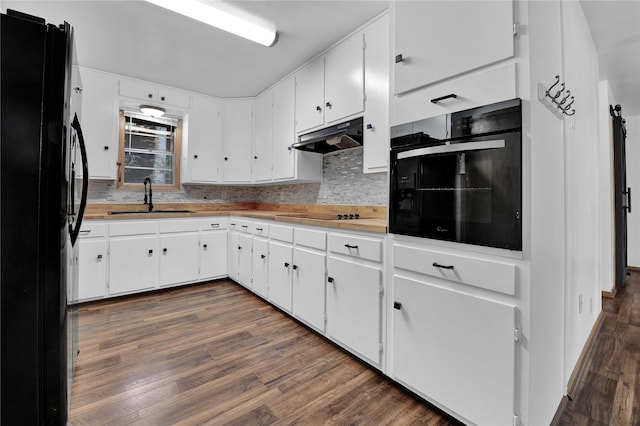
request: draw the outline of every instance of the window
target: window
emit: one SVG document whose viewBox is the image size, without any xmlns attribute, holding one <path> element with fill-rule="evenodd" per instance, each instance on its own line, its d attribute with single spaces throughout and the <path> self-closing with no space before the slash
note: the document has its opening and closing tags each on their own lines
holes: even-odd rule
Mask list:
<svg viewBox="0 0 640 426">
<path fill-rule="evenodd" d="M 118 188 L 136 188 L 143 185 L 145 178 L 149 177 L 155 189 L 180 190 L 180 166 L 181 129 L 182 121 L 177 119 L 162 117 L 152 117 L 129 111 L 120 111 L 120 143 L 118 169 Z"/>
</svg>

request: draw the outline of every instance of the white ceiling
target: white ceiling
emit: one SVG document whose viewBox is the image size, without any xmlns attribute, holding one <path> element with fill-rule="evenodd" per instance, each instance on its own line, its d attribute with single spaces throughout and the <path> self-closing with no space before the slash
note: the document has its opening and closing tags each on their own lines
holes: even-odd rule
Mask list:
<svg viewBox="0 0 640 426">
<path fill-rule="evenodd" d="M 223 97 L 254 96 L 387 8 L 389 1 L 351 0 L 234 0 L 223 2 L 211 0 L 207 2 L 226 5 L 279 30 L 280 37 L 275 47 L 267 48 L 173 13 L 143 1 L 107 1 L 85 0 L 58 1 L 2 0 L 2 9 L 11 8 L 43 17 L 48 21 L 58 23 L 65 20 L 74 25 L 77 35 L 78 58 L 81 65 L 193 91 Z M 600 77 L 609 80 L 617 102 L 623 106 L 623 115 L 640 115 L 640 0 L 580 0 L 600 55 Z"/>
</svg>

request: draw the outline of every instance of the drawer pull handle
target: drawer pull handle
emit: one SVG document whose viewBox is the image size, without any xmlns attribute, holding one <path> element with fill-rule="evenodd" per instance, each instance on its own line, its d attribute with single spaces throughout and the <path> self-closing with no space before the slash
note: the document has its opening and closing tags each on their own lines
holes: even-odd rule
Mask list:
<svg viewBox="0 0 640 426">
<path fill-rule="evenodd" d="M 288 268 L 290 265 L 288 262 L 285 262 L 284 265 L 284 267 Z"/>
<path fill-rule="evenodd" d="M 323 109 L 319 106 L 316 106 L 316 110 L 317 112 L 321 112 L 322 110 Z"/>
<path fill-rule="evenodd" d="M 334 283 L 334 278 L 332 277 L 328 277 L 327 280 L 329 283 Z"/>
<path fill-rule="evenodd" d="M 403 55 L 401 54 L 399 54 L 395 56 L 395 63 L 399 63 L 404 61 Z"/>
<path fill-rule="evenodd" d="M 102 254 L 98 254 L 97 256 L 97 260 L 99 261 L 102 260 L 103 256 Z"/>
<path fill-rule="evenodd" d="M 218 223 L 213 223 L 211 224 L 210 224 L 212 228 L 219 228 L 220 226 L 220 224 Z"/>
<path fill-rule="evenodd" d="M 237 223 L 230 223 L 230 226 L 234 226 L 235 228 L 236 224 Z"/>
<path fill-rule="evenodd" d="M 260 255 L 261 259 L 265 259 L 266 257 L 266 255 L 262 254 Z"/>
<path fill-rule="evenodd" d="M 394 301 L 393 308 L 397 310 L 401 310 L 402 308 L 402 304 L 399 302 L 395 302 Z"/>
<path fill-rule="evenodd" d="M 263 228 L 256 228 L 257 231 L 263 231 Z"/>
<path fill-rule="evenodd" d="M 81 230 L 80 233 L 86 235 L 90 233 L 92 231 L 90 230 Z"/>
<path fill-rule="evenodd" d="M 248 225 L 241 225 L 242 228 L 248 228 Z"/>
<path fill-rule="evenodd" d="M 345 244 L 345 247 L 349 249 L 358 249 L 358 246 L 357 245 L 353 245 Z"/>
<path fill-rule="evenodd" d="M 457 97 L 458 96 L 454 93 L 432 99 L 431 100 L 432 104 L 433 102 L 434 104 L 446 99 L 453 98 L 451 99 L 456 99 Z"/>
<path fill-rule="evenodd" d="M 298 266 L 294 264 L 293 267 L 292 265 L 293 270 L 297 270 L 298 268 Z"/>
<path fill-rule="evenodd" d="M 438 268 L 442 269 L 446 269 L 450 270 L 454 269 L 454 265 L 443 265 L 436 263 L 438 262 L 433 262 L 432 266 Z"/>
</svg>

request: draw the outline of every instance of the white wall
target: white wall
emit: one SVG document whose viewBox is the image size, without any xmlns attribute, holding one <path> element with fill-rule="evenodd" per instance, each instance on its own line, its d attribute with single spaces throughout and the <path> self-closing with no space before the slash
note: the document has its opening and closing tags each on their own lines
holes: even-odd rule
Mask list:
<svg viewBox="0 0 640 426">
<path fill-rule="evenodd" d="M 640 116 L 625 117 L 624 110 L 624 105 L 622 105 L 622 115 L 626 121 L 627 136 L 626 143 L 627 181 L 627 186 L 631 187 L 632 197 L 632 210 L 628 217 L 628 266 L 640 267 L 640 163 Z"/>
<path fill-rule="evenodd" d="M 572 1 L 562 1 L 563 29 L 563 63 L 567 87 L 574 94 L 576 114 L 565 121 L 565 150 L 566 231 L 565 334 L 565 363 L 564 380 L 567 384 L 601 309 L 601 285 L 599 281 L 599 220 L 598 213 L 601 200 L 598 190 L 599 162 L 598 151 L 599 57 L 580 3 Z"/>
<path fill-rule="evenodd" d="M 599 232 L 598 247 L 599 251 L 599 279 L 602 291 L 611 292 L 615 286 L 614 252 L 615 236 L 614 230 L 613 163 L 612 122 L 609 110 L 610 106 L 616 104 L 609 82 L 605 80 L 600 82 L 599 87 L 598 129 L 598 156 L 600 160 L 598 179 L 598 191 L 600 202 L 598 210 L 599 222 L 598 228 Z"/>
</svg>

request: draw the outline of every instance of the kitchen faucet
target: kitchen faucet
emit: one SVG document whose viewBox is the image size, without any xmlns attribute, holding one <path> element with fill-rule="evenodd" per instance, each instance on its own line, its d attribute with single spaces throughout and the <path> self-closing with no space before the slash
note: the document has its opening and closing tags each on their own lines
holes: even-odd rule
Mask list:
<svg viewBox="0 0 640 426">
<path fill-rule="evenodd" d="M 148 203 L 148 211 L 151 212 L 153 211 L 152 194 L 152 186 L 150 177 L 146 177 L 144 181 L 145 192 L 144 199 L 144 204 L 147 205 Z M 148 199 L 147 197 L 147 184 L 149 184 L 149 186 Z"/>
</svg>

